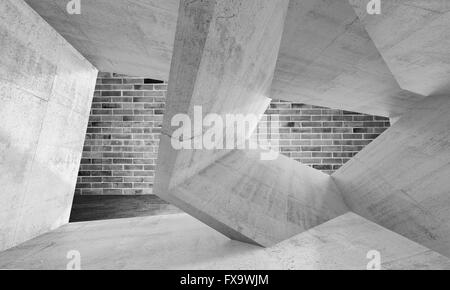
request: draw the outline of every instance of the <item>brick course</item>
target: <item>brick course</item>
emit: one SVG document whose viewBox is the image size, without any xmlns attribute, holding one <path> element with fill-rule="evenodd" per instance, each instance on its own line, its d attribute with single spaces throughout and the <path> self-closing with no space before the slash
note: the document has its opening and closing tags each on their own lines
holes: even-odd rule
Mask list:
<svg viewBox="0 0 450 290">
<path fill-rule="evenodd" d="M 389 119 L 384 117 L 366 115 L 358 113 L 283 101 L 277 100 L 273 100 L 263 119 L 267 120 L 269 115 L 277 115 L 279 120 L 279 138 L 280 152 L 285 155 L 302 163 L 313 167 L 326 173 L 331 174 L 338 169 L 390 126 Z"/>
<path fill-rule="evenodd" d="M 167 86 L 164 82 L 148 79 L 131 77 L 108 73 L 99 73 L 90 116 L 76 190 L 76 194 L 120 195 L 151 194 L 154 178 L 159 138 L 164 111 Z"/>
<path fill-rule="evenodd" d="M 123 195 L 152 194 L 160 131 L 164 112 L 167 83 L 155 80 L 100 72 L 97 82 L 75 194 L 106 195 Z M 330 174 L 340 167 L 374 139 L 389 127 L 389 119 L 381 117 L 364 115 L 356 113 L 289 102 L 273 100 L 263 120 L 274 114 L 279 116 L 279 138 L 281 153 L 298 161 Z"/>
</svg>

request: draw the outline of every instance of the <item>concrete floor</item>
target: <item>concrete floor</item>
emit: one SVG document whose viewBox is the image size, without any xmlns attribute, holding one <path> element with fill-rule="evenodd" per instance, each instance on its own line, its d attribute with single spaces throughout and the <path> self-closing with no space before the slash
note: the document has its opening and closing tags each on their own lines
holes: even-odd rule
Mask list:
<svg viewBox="0 0 450 290">
<path fill-rule="evenodd" d="M 81 269 L 365 269 L 369 260 L 366 256 L 370 250 L 378 250 L 381 254 L 382 269 L 450 269 L 449 259 L 352 213 L 348 213 L 332 220 L 270 248 L 262 248 L 230 240 L 186 214 L 181 214 L 79 223 L 66 225 L 57 230 L 34 239 L 0 254 L 0 269 L 65 269 L 68 262 L 67 253 L 73 249 L 81 253 Z"/>
<path fill-rule="evenodd" d="M 181 210 L 153 195 L 119 195 L 115 196 L 101 195 L 96 195 L 92 196 L 88 195 L 75 195 L 73 202 L 70 218 L 70 222 L 79 222 L 110 219 L 129 218 L 147 216 L 163 215 L 181 213 Z"/>
</svg>

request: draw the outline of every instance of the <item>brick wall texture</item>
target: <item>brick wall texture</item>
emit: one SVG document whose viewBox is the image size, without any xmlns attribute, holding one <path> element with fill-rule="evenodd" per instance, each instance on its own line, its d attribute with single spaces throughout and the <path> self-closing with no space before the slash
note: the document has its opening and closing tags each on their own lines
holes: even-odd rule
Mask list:
<svg viewBox="0 0 450 290">
<path fill-rule="evenodd" d="M 151 194 L 154 180 L 159 138 L 164 111 L 167 84 L 160 81 L 136 77 L 131 77 L 109 73 L 99 73 L 78 178 L 75 194 L 100 195 L 128 195 Z M 389 127 L 389 119 L 380 117 L 296 103 L 273 100 L 263 120 L 268 119 L 267 115 L 277 115 L 279 120 L 279 141 L 281 153 L 291 158 L 329 174 L 335 171 Z"/>
</svg>

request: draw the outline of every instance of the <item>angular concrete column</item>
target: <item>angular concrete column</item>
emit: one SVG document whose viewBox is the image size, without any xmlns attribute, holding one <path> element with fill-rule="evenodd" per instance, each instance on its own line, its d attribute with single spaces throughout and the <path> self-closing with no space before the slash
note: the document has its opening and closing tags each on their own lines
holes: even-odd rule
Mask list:
<svg viewBox="0 0 450 290">
<path fill-rule="evenodd" d="M 225 120 L 227 114 L 262 115 L 270 101 L 267 96 L 271 84 L 288 4 L 288 0 L 241 0 L 237 1 L 181 1 L 167 100 L 166 111 L 161 139 L 155 189 L 155 193 L 203 222 L 233 239 L 266 246 L 271 245 L 344 213 L 348 210 L 329 176 L 284 157 L 271 161 L 262 161 L 259 150 L 240 150 L 174 149 L 170 141 L 176 128 L 171 126 L 171 120 L 176 114 L 185 113 L 194 120 L 196 108 L 201 107 L 204 115 L 213 113 Z M 198 141 L 206 132 L 202 129 L 187 141 Z M 255 128 L 257 117 L 248 127 Z M 225 123 L 225 129 L 229 129 L 233 124 Z"/>
<path fill-rule="evenodd" d="M 0 157 L 0 250 L 11 247 L 68 222 L 74 191 L 97 73 L 96 69 L 87 61 L 22 0 L 5 0 L 0 3 L 1 16 L 0 21 Z"/>
<path fill-rule="evenodd" d="M 445 255 L 450 257 L 450 133 L 450 96 L 430 97 L 421 103 L 412 111 L 400 118 L 395 124 L 335 173 L 333 176 L 344 196 L 346 202 L 351 209 L 360 215 Z"/>
</svg>

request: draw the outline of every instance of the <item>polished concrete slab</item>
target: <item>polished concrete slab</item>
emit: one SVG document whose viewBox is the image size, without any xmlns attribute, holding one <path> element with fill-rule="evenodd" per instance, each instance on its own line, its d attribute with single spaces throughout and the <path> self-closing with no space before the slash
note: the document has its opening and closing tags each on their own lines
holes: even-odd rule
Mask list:
<svg viewBox="0 0 450 290">
<path fill-rule="evenodd" d="M 381 269 L 450 269 L 450 260 L 428 249 L 352 213 L 348 213 L 272 247 L 263 248 L 231 240 L 191 217 L 184 214 L 91 222 L 70 224 L 0 254 L 0 269 L 65 269 L 68 262 L 67 255 L 68 251 L 79 251 L 81 259 L 81 269 L 263 269 L 356 269 L 365 270 L 370 261 L 367 257 L 367 252 L 375 250 L 381 253 Z"/>
</svg>

